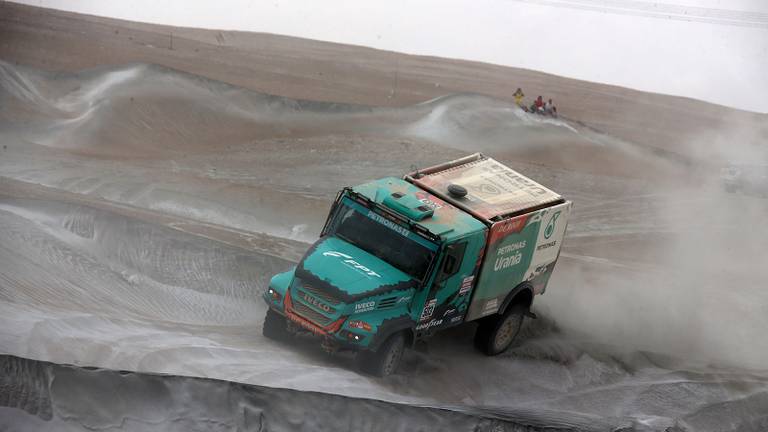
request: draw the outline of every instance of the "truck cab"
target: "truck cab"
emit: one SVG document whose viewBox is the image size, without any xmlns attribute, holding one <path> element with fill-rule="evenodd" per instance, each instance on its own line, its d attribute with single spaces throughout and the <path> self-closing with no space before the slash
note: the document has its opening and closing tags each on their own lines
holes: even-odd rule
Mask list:
<svg viewBox="0 0 768 432">
<path fill-rule="evenodd" d="M 470 321 L 480 322 L 475 343 L 485 354 L 494 355 L 506 350 L 516 335 L 535 295 L 543 293 L 560 249 L 570 206 L 563 198 L 480 153 L 458 160 L 407 175 L 403 178 L 385 178 L 341 190 L 334 202 L 319 239 L 312 245 L 294 269 L 274 276 L 263 296 L 269 307 L 263 329 L 265 336 L 275 339 L 286 339 L 298 331 L 308 331 L 320 337 L 328 350 L 356 350 L 361 370 L 381 377 L 395 371 L 405 348 L 441 330 Z"/>
</svg>

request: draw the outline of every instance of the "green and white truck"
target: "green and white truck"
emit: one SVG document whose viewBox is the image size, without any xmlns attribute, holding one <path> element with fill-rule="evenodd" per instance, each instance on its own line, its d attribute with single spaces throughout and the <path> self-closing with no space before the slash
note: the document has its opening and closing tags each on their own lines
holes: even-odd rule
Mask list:
<svg viewBox="0 0 768 432">
<path fill-rule="evenodd" d="M 460 159 L 409 174 L 402 178 L 385 178 L 341 190 L 335 200 L 320 236 L 294 269 L 274 276 L 264 294 L 268 308 L 262 332 L 268 338 L 283 340 L 300 331 L 309 331 L 320 337 L 328 350 L 354 350 L 362 371 L 378 376 L 390 375 L 397 369 L 405 348 L 444 329 L 468 322 L 477 322 L 475 345 L 486 355 L 503 353 L 520 331 L 524 317 L 534 315 L 529 311 L 534 297 L 544 292 L 559 255 L 572 205 L 558 194 L 494 160 L 478 153 Z"/>
</svg>

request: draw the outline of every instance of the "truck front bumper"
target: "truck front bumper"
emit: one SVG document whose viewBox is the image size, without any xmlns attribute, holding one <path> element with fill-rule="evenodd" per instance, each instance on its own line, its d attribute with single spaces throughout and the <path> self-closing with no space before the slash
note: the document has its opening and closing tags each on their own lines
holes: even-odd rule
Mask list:
<svg viewBox="0 0 768 432">
<path fill-rule="evenodd" d="M 269 306 L 274 310 L 285 317 L 290 323 L 303 330 L 308 331 L 322 339 L 322 345 L 325 350 L 330 352 L 341 351 L 358 351 L 366 348 L 354 340 L 355 333 L 352 333 L 342 328 L 347 320 L 348 316 L 343 316 L 326 326 L 320 326 L 296 313 L 293 308 L 293 303 L 291 298 L 290 291 L 287 291 L 284 300 L 282 309 L 277 305 L 268 302 Z M 367 338 L 363 335 L 358 335 L 360 343 Z"/>
</svg>

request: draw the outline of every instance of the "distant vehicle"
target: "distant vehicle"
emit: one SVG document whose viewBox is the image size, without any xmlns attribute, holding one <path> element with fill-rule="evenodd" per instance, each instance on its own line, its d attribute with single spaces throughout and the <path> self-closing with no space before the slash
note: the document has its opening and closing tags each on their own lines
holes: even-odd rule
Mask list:
<svg viewBox="0 0 768 432">
<path fill-rule="evenodd" d="M 300 331 L 309 331 L 322 338 L 324 347 L 330 351 L 356 350 L 360 369 L 375 376 L 387 376 L 397 369 L 405 348 L 444 329 L 471 321 L 478 322 L 474 344 L 486 355 L 497 355 L 507 350 L 519 332 L 535 296 L 544 292 L 560 252 L 572 204 L 556 193 L 494 160 L 479 153 L 397 178 L 385 178 L 342 190 L 337 196 L 320 237 L 294 269 L 274 276 L 263 296 L 269 307 L 263 327 L 263 334 L 269 338 L 283 340 Z"/>
<path fill-rule="evenodd" d="M 532 114 L 537 114 L 543 116 L 551 117 L 556 118 L 558 117 L 557 109 L 553 106 L 548 109 L 544 107 L 537 107 L 534 103 L 530 107 L 522 106 L 520 107 L 526 112 Z"/>
<path fill-rule="evenodd" d="M 720 177 L 725 191 L 734 193 L 737 192 L 755 196 L 768 197 L 768 165 L 733 165 L 721 169 Z"/>
</svg>

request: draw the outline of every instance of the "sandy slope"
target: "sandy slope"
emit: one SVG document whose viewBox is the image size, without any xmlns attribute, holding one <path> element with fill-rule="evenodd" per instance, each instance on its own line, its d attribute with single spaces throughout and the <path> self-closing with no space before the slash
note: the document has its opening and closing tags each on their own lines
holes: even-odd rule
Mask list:
<svg viewBox="0 0 768 432">
<path fill-rule="evenodd" d="M 697 310 L 718 311 L 724 320 L 735 324 L 746 315 L 756 327 L 764 323 L 764 315 L 747 305 L 767 303 L 754 282 L 765 276 L 719 275 L 686 260 L 669 260 L 673 251 L 689 257 L 698 245 L 689 242 L 688 212 L 706 212 L 694 226 L 728 238 L 714 241 L 743 248 L 732 264 L 750 267 L 763 239 L 739 236 L 730 212 L 711 212 L 721 202 L 739 203 L 742 219 L 758 220 L 767 212 L 764 201 L 696 190 L 690 181 L 715 181 L 707 170 L 692 170 L 700 159 L 670 156 L 571 124 L 531 117 L 504 102 L 476 95 L 459 95 L 397 109 L 297 101 L 260 94 L 156 66 L 136 65 L 56 75 L 0 63 L 4 104 L 0 135 L 6 144 L 0 164 L 0 184 L 0 223 L 3 228 L 0 273 L 4 331 L 0 340 L 3 352 L 62 363 L 219 378 L 262 385 L 439 406 L 480 407 L 549 424 L 600 419 L 614 425 L 661 428 L 709 415 L 714 404 L 734 403 L 748 411 L 764 391 L 764 379 L 742 370 L 761 366 L 768 352 L 750 327 L 728 325 L 731 334 L 724 338 L 721 323 L 699 318 Z M 489 151 L 578 202 L 566 247 L 551 289 L 539 307 L 545 317 L 554 317 L 567 332 L 554 331 L 548 320 L 532 323 L 527 341 L 506 357 L 483 360 L 471 349 L 471 325 L 432 341 L 428 354 L 412 353 L 403 375 L 379 382 L 353 372 L 349 358 L 326 358 L 311 341 L 295 346 L 276 345 L 258 335 L 265 305 L 257 298 L 269 276 L 290 266 L 308 245 L 285 238 L 312 240 L 337 187 L 407 170 L 412 162 L 425 165 L 475 150 Z M 719 289 L 735 277 L 743 279 L 739 297 L 721 298 Z M 206 138 L 205 131 L 218 125 L 228 142 Z M 584 157 L 568 159 L 551 157 L 575 147 Z M 656 312 L 662 297 L 669 311 Z M 191 121 L 197 117 L 218 119 L 210 123 Z M 690 325 L 698 326 L 703 336 L 691 334 Z M 705 263 L 716 257 L 696 254 Z M 680 398 L 681 382 L 689 394 Z M 711 369 L 712 362 L 730 369 Z M 640 177 L 654 171 L 653 180 Z"/>
<path fill-rule="evenodd" d="M 532 419 L 476 409 L 453 410 L 388 403 L 369 399 L 355 399 L 332 395 L 239 384 L 209 379 L 166 376 L 104 370 L 89 370 L 0 355 L 0 385 L 5 391 L 0 396 L 0 426 L 3 430 L 68 431 L 114 429 L 152 431 L 183 431 L 203 429 L 209 431 L 336 431 L 340 430 L 403 431 L 463 430 L 479 432 L 525 432 L 538 429 L 541 425 Z M 583 418 L 576 422 L 552 420 L 547 427 L 546 431 L 603 430 L 611 426 L 599 419 Z M 117 394 L 120 402 L 105 409 L 87 409 L 89 405 L 101 405 L 99 398 L 113 399 Z M 22 418 L 16 414 L 22 411 L 31 414 Z M 352 413 L 340 421 L 342 412 Z"/>
<path fill-rule="evenodd" d="M 766 199 L 722 193 L 714 166 L 741 153 L 764 160 L 765 117 L 695 102 L 479 64 L 382 53 L 372 50 L 271 36 L 174 29 L 174 49 L 161 48 L 169 29 L 1 4 L 0 9 L 0 337 L 0 352 L 31 358 L 80 365 L 218 378 L 246 383 L 408 403 L 489 410 L 515 418 L 537 419 L 539 425 L 595 424 L 665 430 L 758 430 L 766 424 L 766 384 L 768 299 L 763 288 L 766 233 L 759 228 L 768 215 Z M 337 188 L 431 164 L 475 151 L 486 151 L 574 200 L 576 205 L 567 243 L 548 293 L 536 305 L 543 318 L 530 323 L 524 341 L 507 355 L 491 359 L 479 357 L 471 347 L 471 325 L 432 340 L 425 352 L 410 353 L 403 374 L 379 382 L 350 371 L 350 357 L 328 358 L 310 341 L 292 346 L 276 344 L 259 336 L 265 307 L 258 297 L 268 276 L 291 265 L 317 233 Z M 569 115 L 591 123 L 533 118 L 505 101 L 510 76 L 557 93 Z M 75 430 L 90 427 L 89 407 L 77 405 L 61 423 Z M 24 367 L 78 377 L 72 386 L 88 394 L 95 384 L 76 372 L 32 364 Z M 116 417 L 134 415 L 131 406 L 104 404 L 103 409 Z M 396 88 L 391 79 L 393 57 L 399 68 Z M 157 378 L 134 374 L 138 383 L 154 383 Z M 34 430 L 38 420 L 24 417 L 24 424 Z"/>
<path fill-rule="evenodd" d="M 104 65 L 120 65 L 133 62 L 160 64 L 258 91 L 295 98 L 384 106 L 402 106 L 453 93 L 472 92 L 509 100 L 516 87 L 522 87 L 531 98 L 539 94 L 553 97 L 565 115 L 620 138 L 651 146 L 677 151 L 683 148 L 709 154 L 712 149 L 706 139 L 717 133 L 719 143 L 729 140 L 732 147 L 741 147 L 742 141 L 768 138 L 767 115 L 747 113 L 689 99 L 639 92 L 617 87 L 584 82 L 531 71 L 471 62 L 405 55 L 359 47 L 319 42 L 273 35 L 178 28 L 126 22 L 3 3 L 0 7 L 0 58 L 45 69 L 74 71 Z M 752 146 L 745 146 L 739 151 L 751 155 Z"/>
</svg>

